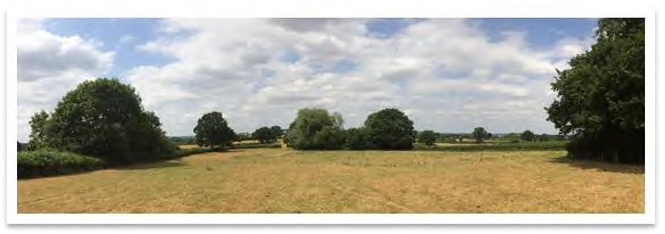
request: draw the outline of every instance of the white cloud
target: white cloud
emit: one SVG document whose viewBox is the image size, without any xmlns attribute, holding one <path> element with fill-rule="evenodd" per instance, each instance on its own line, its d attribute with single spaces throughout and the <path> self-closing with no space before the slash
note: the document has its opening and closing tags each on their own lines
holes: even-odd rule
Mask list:
<svg viewBox="0 0 665 234">
<path fill-rule="evenodd" d="M 170 135 L 189 135 L 197 117 L 186 119 L 177 113 L 194 113 L 196 117 L 208 111 L 219 110 L 226 114 L 232 126 L 240 131 L 250 131 L 262 125 L 278 124 L 286 127 L 299 108 L 317 106 L 340 112 L 347 118 L 347 126 L 359 126 L 369 113 L 387 107 L 397 107 L 409 112 L 409 116 L 415 119 L 417 127 L 445 131 L 465 131 L 477 125 L 483 125 L 496 131 L 522 131 L 527 128 L 540 132 L 554 132 L 552 125 L 546 122 L 543 107 L 549 104 L 553 97 L 548 88 L 556 67 L 589 44 L 589 40 L 564 39 L 550 49 L 534 50 L 525 42 L 525 32 L 511 31 L 502 33 L 504 40 L 492 41 L 486 33 L 469 21 L 458 19 L 439 19 L 414 22 L 402 31 L 388 38 L 369 37 L 364 19 L 301 19 L 193 20 L 166 20 L 163 25 L 165 36 L 143 45 L 143 49 L 161 53 L 176 58 L 176 62 L 161 67 L 139 68 L 132 71 L 128 79 L 139 91 L 148 105 L 160 115 Z M 342 60 L 353 61 L 356 68 L 343 72 L 336 72 L 333 65 Z M 280 60 L 280 53 L 297 52 L 300 58 L 295 62 Z M 264 70 L 272 71 L 270 75 L 265 75 Z"/>
<path fill-rule="evenodd" d="M 160 24 L 159 37 L 136 48 L 174 58 L 174 62 L 165 65 L 136 67 L 127 72 L 126 81 L 137 88 L 147 109 L 155 111 L 162 121 L 165 129 L 169 135 L 190 135 L 198 117 L 209 111 L 221 111 L 236 131 L 251 131 L 263 125 L 280 125 L 286 128 L 299 108 L 316 106 L 343 113 L 348 128 L 360 125 L 371 112 L 387 107 L 403 109 L 416 124 L 416 128 L 452 132 L 466 132 L 477 126 L 485 126 L 489 131 L 498 132 L 532 130 L 536 132 L 556 132 L 547 120 L 543 108 L 552 101 L 553 96 L 549 88 L 555 68 L 562 68 L 570 56 L 586 48 L 594 40 L 563 39 L 550 48 L 538 49 L 531 48 L 525 38 L 525 32 L 515 31 L 503 32 L 500 40 L 490 40 L 490 36 L 471 21 L 456 19 L 413 20 L 404 29 L 389 37 L 373 37 L 365 25 L 365 19 L 169 19 Z M 335 67 L 342 61 L 353 63 L 353 68 L 338 72 Z M 284 54 L 298 54 L 295 59 L 284 59 Z"/>
<path fill-rule="evenodd" d="M 22 19 L 17 22 L 17 49 L 18 65 L 17 69 L 18 81 L 17 85 L 18 117 L 18 140 L 26 142 L 30 131 L 28 122 L 34 113 L 41 110 L 52 111 L 59 100 L 68 91 L 84 80 L 99 76 L 112 66 L 113 53 L 98 50 L 94 44 L 77 36 L 59 36 L 46 31 L 42 27 L 43 21 L 38 19 Z"/>
</svg>

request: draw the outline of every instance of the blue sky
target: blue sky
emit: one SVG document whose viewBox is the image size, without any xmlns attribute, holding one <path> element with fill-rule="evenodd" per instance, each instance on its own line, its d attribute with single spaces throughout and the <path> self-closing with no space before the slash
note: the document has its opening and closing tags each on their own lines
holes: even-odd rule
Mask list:
<svg viewBox="0 0 665 234">
<path fill-rule="evenodd" d="M 159 115 L 169 135 L 191 135 L 191 128 L 201 114 L 212 110 L 222 111 L 236 131 L 251 131 L 263 124 L 288 126 L 298 108 L 314 106 L 340 112 L 347 120 L 347 128 L 361 125 L 366 115 L 384 107 L 396 107 L 405 111 L 416 123 L 416 128 L 448 132 L 465 132 L 476 126 L 484 126 L 493 132 L 515 132 L 530 129 L 537 132 L 556 133 L 552 125 L 546 121 L 543 108 L 555 98 L 548 90 L 555 68 L 565 68 L 567 59 L 587 48 L 592 42 L 596 19 L 533 19 L 511 18 L 489 19 L 238 19 L 118 19 L 72 18 L 68 19 L 45 19 L 19 22 L 19 114 L 19 129 L 19 140 L 27 140 L 29 115 L 40 109 L 52 111 L 59 98 L 81 81 L 93 77 L 117 77 L 136 88 L 146 107 Z M 60 60 L 56 65 L 41 58 L 58 55 Z M 40 89 L 48 87 L 54 94 L 40 95 Z"/>
</svg>

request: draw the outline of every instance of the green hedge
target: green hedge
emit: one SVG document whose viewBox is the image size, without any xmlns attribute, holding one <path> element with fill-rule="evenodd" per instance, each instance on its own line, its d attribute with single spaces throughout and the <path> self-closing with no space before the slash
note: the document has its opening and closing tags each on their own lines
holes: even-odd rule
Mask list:
<svg viewBox="0 0 665 234">
<path fill-rule="evenodd" d="M 428 146 L 421 144 L 415 146 L 414 150 L 425 151 L 454 151 L 458 152 L 489 151 L 560 151 L 565 150 L 567 142 L 565 141 L 551 141 L 549 142 L 533 142 L 511 143 L 489 144 L 469 144 L 461 145 L 443 146 L 439 145 L 435 146 Z"/>
<path fill-rule="evenodd" d="M 18 152 L 17 159 L 17 166 L 18 178 L 31 178 L 49 176 L 70 174 L 94 170 L 100 169 L 104 168 L 105 164 L 104 161 L 93 157 L 76 154 L 68 152 L 64 152 L 43 149 L 36 151 L 24 151 Z"/>
<path fill-rule="evenodd" d="M 276 143 L 269 143 L 265 144 L 257 143 L 253 143 L 235 144 L 234 147 L 236 149 L 246 149 L 265 148 L 281 148 L 281 144 L 278 142 L 274 142 Z"/>
<path fill-rule="evenodd" d="M 187 149 L 181 149 L 177 150 L 175 155 L 174 158 L 179 158 L 191 155 L 198 154 L 206 153 L 210 152 L 219 151 L 219 149 L 203 148 L 189 148 Z"/>
</svg>

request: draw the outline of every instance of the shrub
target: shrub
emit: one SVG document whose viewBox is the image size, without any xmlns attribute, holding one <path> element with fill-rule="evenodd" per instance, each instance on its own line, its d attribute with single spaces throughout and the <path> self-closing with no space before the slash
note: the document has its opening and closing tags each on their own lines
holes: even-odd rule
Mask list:
<svg viewBox="0 0 665 234">
<path fill-rule="evenodd" d="M 31 178 L 49 176 L 70 174 L 94 170 L 100 169 L 104 168 L 105 164 L 104 161 L 93 157 L 67 152 L 63 152 L 46 149 L 35 151 L 26 151 L 18 152 L 17 159 L 17 166 L 18 178 Z"/>
</svg>

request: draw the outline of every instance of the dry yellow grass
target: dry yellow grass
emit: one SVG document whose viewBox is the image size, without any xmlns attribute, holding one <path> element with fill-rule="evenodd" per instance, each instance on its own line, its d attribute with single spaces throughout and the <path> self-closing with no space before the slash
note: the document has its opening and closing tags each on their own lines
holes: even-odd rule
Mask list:
<svg viewBox="0 0 665 234">
<path fill-rule="evenodd" d="M 303 152 L 281 149 L 253 149 L 231 152 L 202 154 L 172 161 L 135 166 L 76 175 L 18 181 L 18 209 L 20 213 L 133 213 L 137 212 L 162 213 L 322 213 L 477 213 L 644 213 L 644 170 L 639 167 L 588 162 L 572 162 L 560 159 L 564 152 L 541 151 L 529 152 L 389 152 L 372 151 Z"/>
<path fill-rule="evenodd" d="M 177 146 L 180 147 L 182 149 L 200 148 L 201 147 L 195 144 L 188 144 L 186 145 L 181 145 Z"/>
</svg>

